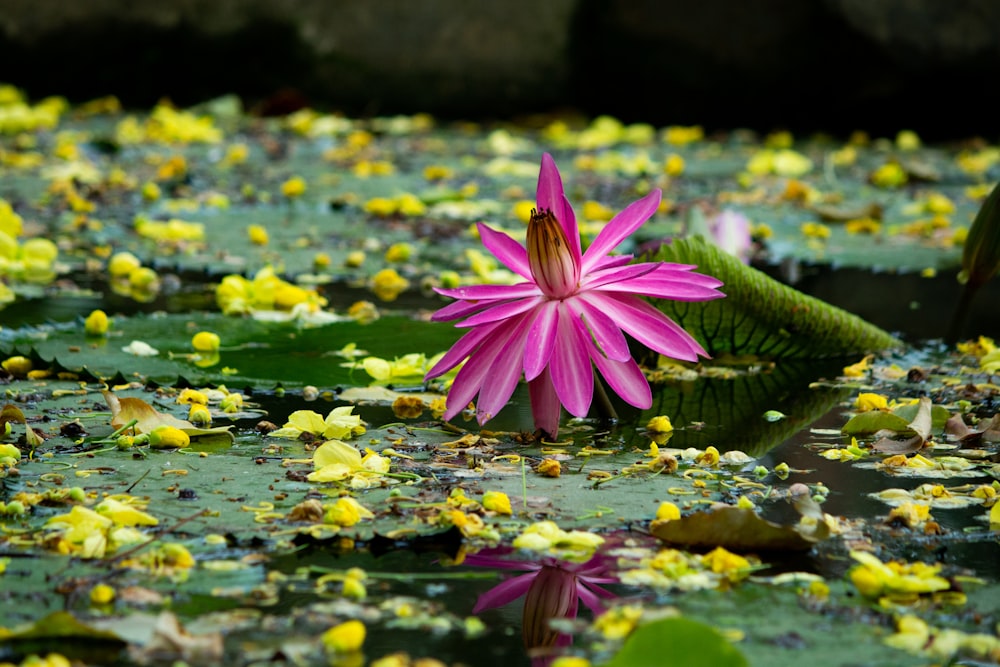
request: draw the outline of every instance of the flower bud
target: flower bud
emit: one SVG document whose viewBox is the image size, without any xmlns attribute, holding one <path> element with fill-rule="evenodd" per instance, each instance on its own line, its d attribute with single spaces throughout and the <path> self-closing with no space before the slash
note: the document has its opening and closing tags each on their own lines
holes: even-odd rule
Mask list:
<svg viewBox="0 0 1000 667">
<path fill-rule="evenodd" d="M 160 426 L 149 432 L 149 446 L 154 449 L 181 448 L 187 447 L 191 444 L 188 434 L 178 428 L 171 426 Z"/>
<path fill-rule="evenodd" d="M 101 310 L 93 310 L 86 319 L 84 325 L 85 331 L 88 336 L 101 337 L 107 334 L 109 327 L 109 319 L 106 313 Z"/>
</svg>

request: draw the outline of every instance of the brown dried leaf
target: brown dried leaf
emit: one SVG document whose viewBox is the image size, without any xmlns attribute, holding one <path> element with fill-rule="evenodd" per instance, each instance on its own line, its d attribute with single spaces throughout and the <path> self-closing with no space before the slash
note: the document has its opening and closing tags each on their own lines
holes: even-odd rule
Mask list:
<svg viewBox="0 0 1000 667">
<path fill-rule="evenodd" d="M 856 204 L 844 206 L 839 206 L 819 204 L 811 207 L 811 210 L 819 216 L 823 221 L 830 222 L 845 222 L 851 220 L 862 218 L 871 218 L 877 220 L 881 220 L 883 216 L 883 209 L 881 205 L 877 203 L 872 202 L 865 204 Z"/>
<path fill-rule="evenodd" d="M 1000 413 L 994 415 L 990 422 L 985 425 L 981 430 L 975 430 L 969 429 L 966 425 L 964 433 L 959 433 L 962 444 L 967 447 L 982 442 L 1000 442 Z M 962 417 L 956 415 L 959 420 Z M 954 417 L 948 421 L 950 423 Z"/>
<path fill-rule="evenodd" d="M 882 437 L 872 447 L 873 451 L 894 455 L 913 453 L 921 450 L 930 437 L 932 428 L 931 403 L 930 399 L 926 397 L 920 397 L 916 415 L 907 427 L 916 434 L 905 440 L 897 440 L 887 437 Z"/>
<path fill-rule="evenodd" d="M 946 422 L 944 428 L 944 433 L 962 439 L 964 439 L 974 433 L 979 434 L 971 430 L 960 414 L 953 414 Z"/>
<path fill-rule="evenodd" d="M 7 404 L 0 411 L 0 431 L 3 431 L 7 423 L 16 423 L 23 424 L 25 428 L 25 442 L 30 448 L 34 449 L 41 445 L 44 441 L 43 437 L 29 426 L 23 413 L 19 408 L 12 404 Z"/>
<path fill-rule="evenodd" d="M 164 611 L 157 617 L 151 640 L 143 647 L 130 646 L 131 657 L 141 665 L 180 661 L 193 665 L 214 665 L 221 664 L 224 648 L 222 635 L 218 632 L 192 635 L 183 627 L 173 613 Z"/>
<path fill-rule="evenodd" d="M 822 537 L 805 535 L 794 527 L 780 525 L 763 519 L 752 510 L 728 506 L 718 506 L 708 511 L 698 512 L 678 519 L 652 522 L 650 530 L 653 535 L 668 543 L 698 548 L 710 548 L 718 546 L 737 551 L 807 550 Z"/>
<path fill-rule="evenodd" d="M 134 427 L 137 433 L 148 433 L 160 426 L 171 426 L 179 429 L 192 437 L 212 435 L 224 435 L 229 437 L 230 441 L 235 441 L 235 437 L 229 430 L 230 426 L 210 428 L 206 429 L 198 428 L 188 421 L 180 419 L 168 413 L 160 413 L 142 399 L 129 397 L 119 397 L 111 391 L 103 391 L 103 395 L 112 413 L 112 426 L 120 428 L 134 419 L 136 423 Z"/>
</svg>

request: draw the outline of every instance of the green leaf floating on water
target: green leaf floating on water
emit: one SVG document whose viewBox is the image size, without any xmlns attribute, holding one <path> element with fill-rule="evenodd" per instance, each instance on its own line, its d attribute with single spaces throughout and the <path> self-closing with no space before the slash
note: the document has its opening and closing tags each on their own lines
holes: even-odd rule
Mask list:
<svg viewBox="0 0 1000 667">
<path fill-rule="evenodd" d="M 664 618 L 641 626 L 630 635 L 621 649 L 609 662 L 604 663 L 605 667 L 702 667 L 708 665 L 715 667 L 745 667 L 748 663 L 746 659 L 721 633 L 706 624 L 685 618 Z"/>
<path fill-rule="evenodd" d="M 723 280 L 726 298 L 707 302 L 686 302 L 658 300 L 654 303 L 697 339 L 712 356 L 727 353 L 779 359 L 809 359 L 860 354 L 902 346 L 901 342 L 887 332 L 850 313 L 793 289 L 748 266 L 699 237 L 687 239 L 676 239 L 658 249 L 652 260 L 698 265 L 698 270 Z"/>
</svg>

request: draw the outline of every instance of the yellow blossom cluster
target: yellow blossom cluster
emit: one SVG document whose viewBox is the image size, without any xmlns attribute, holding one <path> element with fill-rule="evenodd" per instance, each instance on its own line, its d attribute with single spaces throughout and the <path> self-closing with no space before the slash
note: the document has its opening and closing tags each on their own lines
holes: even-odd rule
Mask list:
<svg viewBox="0 0 1000 667">
<path fill-rule="evenodd" d="M 369 449 L 362 455 L 360 451 L 351 445 L 340 440 L 330 439 L 319 446 L 313 454 L 313 463 L 315 470 L 306 477 L 309 481 L 318 483 L 333 482 L 342 482 L 353 488 L 367 488 L 381 484 L 385 474 L 389 472 L 392 460 Z"/>
<path fill-rule="evenodd" d="M 378 197 L 368 200 L 363 206 L 364 212 L 377 217 L 390 217 L 395 216 L 416 217 L 426 214 L 428 206 L 418 197 L 411 193 L 404 193 L 394 197 Z"/>
<path fill-rule="evenodd" d="M 138 528 L 158 525 L 158 520 L 141 509 L 134 497 L 107 497 L 91 509 L 81 505 L 74 505 L 69 512 L 51 517 L 45 524 L 46 532 L 42 538 L 43 544 L 51 550 L 84 558 L 99 558 L 118 549 L 146 541 L 148 537 Z"/>
<path fill-rule="evenodd" d="M 188 420 L 201 427 L 206 427 L 211 424 L 213 417 L 213 411 L 223 414 L 235 414 L 244 408 L 244 395 L 238 392 L 231 392 L 224 384 L 214 388 L 205 388 L 199 389 L 185 388 L 176 396 L 176 403 L 189 406 Z"/>
<path fill-rule="evenodd" d="M 47 284 L 57 276 L 55 264 L 58 257 L 58 248 L 52 241 L 44 238 L 30 238 L 22 241 L 18 240 L 23 232 L 23 221 L 20 215 L 16 213 L 10 203 L 0 197 L 0 278 L 16 282 Z M 0 279 L 0 306 L 14 299 L 12 295 Z"/>
<path fill-rule="evenodd" d="M 849 571 L 848 577 L 861 594 L 870 599 L 885 599 L 887 603 L 900 604 L 909 604 L 915 602 L 920 595 L 938 593 L 951 590 L 952 586 L 948 580 L 940 576 L 941 564 L 932 565 L 921 562 L 907 563 L 899 561 L 884 563 L 876 556 L 868 552 L 852 551 L 850 555 L 858 564 Z"/>
<path fill-rule="evenodd" d="M 68 107 L 67 101 L 59 97 L 49 97 L 34 105 L 29 104 L 19 89 L 9 85 L 0 85 L 0 134 L 16 134 L 41 130 L 52 130 L 58 125 L 61 115 Z"/>
<path fill-rule="evenodd" d="M 980 370 L 987 373 L 995 373 L 1000 372 L 1000 348 L 997 347 L 993 339 L 985 336 L 981 336 L 975 341 L 968 341 L 957 343 L 957 349 L 960 353 L 976 357 L 980 366 Z"/>
<path fill-rule="evenodd" d="M 548 554 L 566 560 L 576 561 L 587 560 L 592 556 L 596 549 L 604 543 L 604 538 L 594 533 L 576 530 L 564 531 L 553 521 L 539 521 L 528 526 L 512 541 L 514 547 Z"/>
<path fill-rule="evenodd" d="M 330 411 L 325 418 L 318 413 L 310 410 L 298 410 L 290 414 L 287 421 L 283 427 L 270 433 L 272 437 L 313 440 L 349 438 L 364 434 L 366 430 L 362 423 L 360 416 L 352 414 L 354 406 L 340 406 Z"/>
<path fill-rule="evenodd" d="M 378 299 L 388 302 L 394 301 L 401 294 L 410 287 L 410 282 L 402 276 L 394 269 L 387 268 L 379 271 L 371 278 L 370 287 L 372 291 Z"/>
<path fill-rule="evenodd" d="M 883 640 L 887 645 L 919 655 L 926 655 L 942 663 L 951 663 L 959 656 L 967 656 L 987 661 L 991 664 L 1000 663 L 1000 639 L 994 635 L 985 633 L 968 633 L 949 628 L 942 629 L 931 626 L 925 620 L 913 615 L 904 615 L 897 619 L 896 633 Z"/>
<path fill-rule="evenodd" d="M 225 276 L 216 289 L 216 301 L 223 313 L 228 315 L 253 314 L 257 311 L 291 311 L 297 308 L 303 308 L 307 312 L 315 312 L 320 310 L 327 304 L 327 300 L 312 289 L 303 288 L 279 278 L 272 267 L 265 267 L 256 273 L 252 281 L 239 275 L 233 274 Z"/>
<path fill-rule="evenodd" d="M 626 125 L 617 119 L 610 116 L 603 115 L 594 118 L 588 126 L 577 132 L 570 129 L 566 122 L 556 121 L 543 129 L 543 137 L 558 147 L 585 150 L 605 149 L 618 144 L 647 145 L 653 143 L 656 138 L 656 131 L 653 126 L 643 123 Z"/>
<path fill-rule="evenodd" d="M 720 546 L 702 556 L 671 548 L 662 549 L 653 556 L 644 558 L 634 567 L 624 569 L 618 576 L 623 583 L 641 586 L 650 586 L 666 589 L 674 588 L 684 590 L 710 589 L 728 586 L 746 578 L 759 566 L 759 562 L 733 553 Z"/>
<path fill-rule="evenodd" d="M 141 124 L 133 117 L 127 117 L 119 123 L 116 129 L 116 137 L 119 143 L 130 144 L 149 141 L 167 144 L 174 143 L 218 143 L 223 139 L 222 131 L 214 125 L 213 119 L 208 116 L 199 116 L 187 111 L 179 110 L 168 104 L 162 103 L 155 107 L 145 124 Z"/>
<path fill-rule="evenodd" d="M 154 269 L 143 266 L 140 260 L 130 252 L 118 252 L 110 257 L 107 266 L 112 291 L 117 294 L 129 297 L 140 302 L 148 302 L 153 300 L 159 292 L 160 286 L 160 278 Z"/>
<path fill-rule="evenodd" d="M 136 232 L 141 236 L 157 242 L 159 248 L 170 247 L 177 247 L 205 240 L 205 229 L 203 223 L 190 222 L 178 219 L 171 219 L 167 221 L 153 221 L 139 215 L 134 222 Z"/>
<path fill-rule="evenodd" d="M 367 356 L 359 360 L 342 363 L 342 367 L 354 369 L 362 369 L 378 383 L 421 383 L 427 372 L 445 353 L 440 353 L 430 358 L 421 353 L 409 353 L 391 360 L 372 356 Z"/>
<path fill-rule="evenodd" d="M 286 127 L 299 134 L 312 137 L 348 134 L 354 127 L 355 123 L 350 119 L 334 115 L 323 115 L 310 108 L 305 108 L 288 115 L 284 121 Z"/>
<path fill-rule="evenodd" d="M 789 148 L 783 148 L 777 150 L 763 149 L 753 154 L 746 165 L 747 172 L 753 175 L 760 176 L 773 174 L 779 176 L 798 177 L 810 172 L 813 167 L 812 161 L 804 155 Z"/>
</svg>

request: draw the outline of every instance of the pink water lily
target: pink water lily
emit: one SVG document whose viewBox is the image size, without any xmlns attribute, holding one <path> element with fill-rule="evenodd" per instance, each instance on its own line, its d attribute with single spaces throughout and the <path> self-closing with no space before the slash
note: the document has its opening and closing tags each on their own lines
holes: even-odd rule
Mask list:
<svg viewBox="0 0 1000 667">
<path fill-rule="evenodd" d="M 476 412 L 480 425 L 492 418 L 507 403 L 523 373 L 528 385 L 535 426 L 551 437 L 557 436 L 561 406 L 577 417 L 587 416 L 594 393 L 594 368 L 623 400 L 642 409 L 652 406 L 651 390 L 640 368 L 632 358 L 625 334 L 665 356 L 690 361 L 707 354 L 698 341 L 640 296 L 697 302 L 722 297 L 720 280 L 692 271 L 696 266 L 662 262 L 630 264 L 632 256 L 608 254 L 656 212 L 662 195 L 658 189 L 625 208 L 603 228 L 584 253 L 573 209 L 565 195 L 559 172 L 550 154 L 542 157 L 534 210 L 528 226 L 526 248 L 506 234 L 479 222 L 478 227 L 482 242 L 505 266 L 525 280 L 512 285 L 483 285 L 437 290 L 440 294 L 459 300 L 434 313 L 434 321 L 460 320 L 455 326 L 471 328 L 426 375 L 427 379 L 441 375 L 469 358 L 455 378 L 447 399 L 446 420 L 460 413 L 477 395 Z"/>
<path fill-rule="evenodd" d="M 603 601 L 618 597 L 600 585 L 617 583 L 618 579 L 611 573 L 611 560 L 602 555 L 597 555 L 584 563 L 573 563 L 545 557 L 542 561 L 512 560 L 505 557 L 509 549 L 497 548 L 467 556 L 463 564 L 479 567 L 526 571 L 508 579 L 479 596 L 473 610 L 474 614 L 506 605 L 524 596 L 523 623 L 522 631 L 525 646 L 529 651 L 545 647 L 569 645 L 572 637 L 552 630 L 548 622 L 553 619 L 577 618 L 581 602 L 596 615 L 604 611 Z"/>
</svg>

